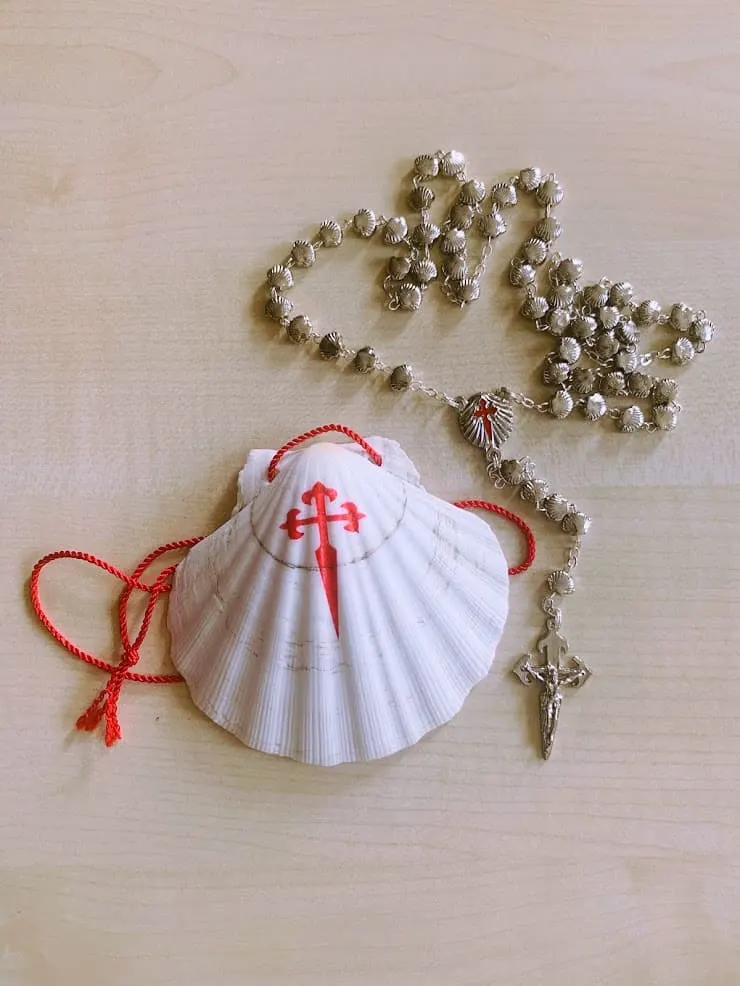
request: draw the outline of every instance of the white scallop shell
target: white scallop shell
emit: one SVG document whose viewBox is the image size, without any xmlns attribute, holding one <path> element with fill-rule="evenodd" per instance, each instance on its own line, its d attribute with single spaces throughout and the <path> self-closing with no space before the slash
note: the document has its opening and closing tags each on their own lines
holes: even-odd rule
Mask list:
<svg viewBox="0 0 740 986">
<path fill-rule="evenodd" d="M 411 462 L 396 443 L 375 438 L 368 440 L 384 457 L 379 468 L 355 445 L 324 443 L 287 453 L 272 484 L 265 477 L 273 451 L 253 451 L 240 475 L 237 507 L 232 519 L 190 551 L 175 573 L 168 616 L 174 662 L 200 710 L 252 748 L 314 764 L 328 765 L 381 758 L 409 746 L 456 715 L 469 691 L 488 674 L 509 607 L 507 566 L 497 540 L 486 522 L 425 492 Z M 329 513 L 328 539 L 336 551 L 334 564 L 317 558 L 321 529 L 315 521 L 320 497 Z M 314 492 L 319 482 L 336 496 Z"/>
</svg>

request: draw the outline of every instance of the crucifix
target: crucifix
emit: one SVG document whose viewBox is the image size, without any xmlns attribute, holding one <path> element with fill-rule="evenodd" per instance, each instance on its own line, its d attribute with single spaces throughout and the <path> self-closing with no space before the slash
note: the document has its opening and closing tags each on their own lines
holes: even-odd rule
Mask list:
<svg viewBox="0 0 740 986">
<path fill-rule="evenodd" d="M 317 562 L 337 637 L 339 637 L 339 610 L 337 556 L 336 548 L 332 545 L 329 535 L 329 523 L 340 522 L 344 524 L 344 530 L 351 533 L 359 532 L 360 521 L 365 517 L 353 502 L 345 502 L 340 505 L 345 512 L 332 514 L 327 512 L 327 504 L 337 499 L 338 492 L 317 481 L 310 489 L 305 491 L 301 497 L 303 503 L 308 505 L 315 504 L 316 513 L 302 518 L 298 507 L 289 510 L 286 520 L 279 528 L 286 531 L 291 540 L 299 540 L 305 535 L 301 528 L 311 525 L 317 526 L 319 533 L 319 544 L 315 552 Z"/>
<path fill-rule="evenodd" d="M 540 639 L 537 645 L 537 651 L 542 663 L 536 663 L 536 656 L 530 653 L 523 656 L 512 671 L 527 686 L 536 680 L 542 687 L 539 698 L 540 716 L 540 727 L 543 758 L 548 759 L 551 753 L 558 723 L 562 697 L 561 686 L 579 688 L 587 681 L 592 672 L 579 657 L 567 657 L 568 647 L 567 641 L 558 631 L 557 626 L 550 626 L 545 636 Z"/>
</svg>

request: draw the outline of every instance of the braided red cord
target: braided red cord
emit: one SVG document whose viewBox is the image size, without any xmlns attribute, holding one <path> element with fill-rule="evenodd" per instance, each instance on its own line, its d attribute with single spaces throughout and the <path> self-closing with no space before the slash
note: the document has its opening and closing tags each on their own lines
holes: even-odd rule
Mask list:
<svg viewBox="0 0 740 986">
<path fill-rule="evenodd" d="M 525 535 L 527 543 L 527 555 L 520 565 L 508 568 L 508 574 L 512 576 L 520 574 L 528 569 L 534 563 L 536 548 L 534 535 L 531 529 L 521 517 L 503 507 L 485 500 L 475 499 L 455 501 L 454 505 L 463 509 L 482 509 L 499 515 L 512 522 L 522 530 Z"/>
<path fill-rule="evenodd" d="M 327 424 L 308 431 L 294 438 L 282 446 L 275 454 L 268 465 L 267 478 L 270 483 L 276 477 L 278 464 L 285 454 L 303 442 L 328 432 L 339 432 L 350 438 L 365 451 L 376 465 L 382 465 L 382 456 L 374 449 L 356 432 L 346 426 L 339 424 Z"/>
<path fill-rule="evenodd" d="M 84 552 L 62 550 L 46 555 L 35 564 L 31 574 L 29 588 L 32 606 L 40 622 L 53 638 L 77 658 L 108 673 L 110 677 L 108 683 L 77 721 L 77 729 L 93 731 L 105 716 L 106 721 L 105 738 L 106 745 L 111 746 L 122 736 L 118 716 L 118 702 L 122 686 L 125 680 L 154 684 L 168 684 L 183 681 L 179 674 L 159 675 L 137 673 L 129 670 L 139 662 L 139 650 L 149 630 L 157 600 L 171 590 L 170 578 L 177 565 L 171 565 L 164 569 L 150 585 L 140 580 L 149 566 L 161 556 L 171 551 L 187 549 L 198 543 L 202 538 L 191 538 L 168 543 L 152 551 L 137 567 L 131 576 L 103 560 Z M 80 560 L 102 569 L 125 583 L 118 607 L 122 653 L 120 663 L 113 665 L 81 649 L 59 631 L 44 610 L 40 598 L 39 583 L 41 571 L 50 563 L 60 559 Z M 132 643 L 128 626 L 127 609 L 131 594 L 136 589 L 150 595 L 139 630 Z"/>
</svg>

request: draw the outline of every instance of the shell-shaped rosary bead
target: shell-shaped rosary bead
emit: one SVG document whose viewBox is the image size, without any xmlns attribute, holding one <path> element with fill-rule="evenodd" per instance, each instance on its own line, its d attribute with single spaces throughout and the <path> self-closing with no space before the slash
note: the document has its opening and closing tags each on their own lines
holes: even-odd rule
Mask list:
<svg viewBox="0 0 740 986">
<path fill-rule="evenodd" d="M 289 268 L 282 265 L 275 265 L 267 272 L 267 281 L 268 287 L 273 288 L 280 292 L 287 290 L 293 287 L 294 283 L 293 275 Z"/>
<path fill-rule="evenodd" d="M 574 405 L 573 399 L 567 390 L 559 390 L 552 398 L 550 402 L 550 410 L 552 415 L 556 418 L 562 419 L 568 416 L 573 409 Z"/>
<path fill-rule="evenodd" d="M 406 237 L 408 230 L 407 220 L 403 216 L 390 218 L 386 221 L 383 231 L 383 240 L 385 244 L 394 245 L 400 243 Z"/>
<path fill-rule="evenodd" d="M 354 231 L 362 238 L 368 238 L 373 235 L 377 227 L 377 220 L 374 212 L 366 207 L 358 211 L 353 218 L 352 223 Z"/>
<path fill-rule="evenodd" d="M 607 402 L 601 394 L 595 393 L 587 397 L 584 404 L 584 413 L 587 419 L 591 421 L 595 421 L 600 419 L 606 414 L 607 408 Z"/>
<path fill-rule="evenodd" d="M 375 369 L 377 365 L 377 356 L 375 350 L 371 347 L 362 347 L 355 355 L 353 361 L 353 365 L 356 370 L 361 373 L 368 373 Z"/>
<path fill-rule="evenodd" d="M 329 248 L 337 248 L 342 242 L 343 237 L 342 228 L 339 223 L 334 220 L 326 220 L 320 225 L 318 233 L 319 237 L 324 247 Z"/>
</svg>

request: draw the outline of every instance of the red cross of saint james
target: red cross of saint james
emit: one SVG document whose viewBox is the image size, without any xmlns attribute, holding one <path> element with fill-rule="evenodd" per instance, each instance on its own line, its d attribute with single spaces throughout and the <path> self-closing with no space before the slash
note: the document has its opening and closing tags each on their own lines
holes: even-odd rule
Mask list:
<svg viewBox="0 0 740 986">
<path fill-rule="evenodd" d="M 327 504 L 337 499 L 338 492 L 317 481 L 311 488 L 303 493 L 301 497 L 303 503 L 308 505 L 315 504 L 316 514 L 304 517 L 300 517 L 300 509 L 293 508 L 289 511 L 285 522 L 280 526 L 280 530 L 286 530 L 290 539 L 295 540 L 301 539 L 304 535 L 303 527 L 314 525 L 318 527 L 319 542 L 315 555 L 336 633 L 339 637 L 339 613 L 337 553 L 329 538 L 329 523 L 340 522 L 344 524 L 344 530 L 351 533 L 358 533 L 360 521 L 365 517 L 351 501 L 340 504 L 345 513 L 327 514 Z"/>
<path fill-rule="evenodd" d="M 489 404 L 484 396 L 479 402 L 472 416 L 482 420 L 484 432 L 486 437 L 490 442 L 493 438 L 493 417 L 496 415 L 497 409 Z"/>
</svg>

